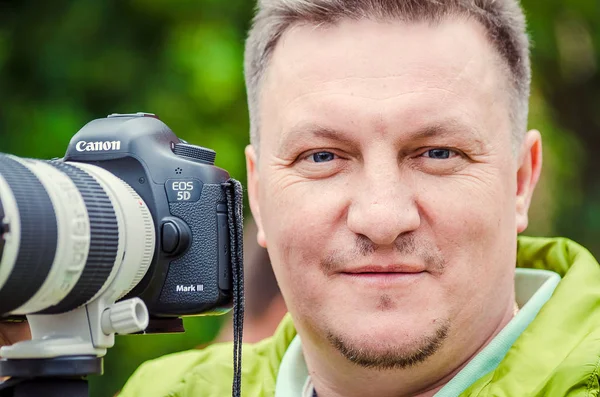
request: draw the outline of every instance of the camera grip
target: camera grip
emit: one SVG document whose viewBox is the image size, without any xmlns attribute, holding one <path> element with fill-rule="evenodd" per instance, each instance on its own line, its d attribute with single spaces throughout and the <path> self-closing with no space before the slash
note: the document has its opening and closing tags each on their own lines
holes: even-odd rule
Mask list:
<svg viewBox="0 0 600 397">
<path fill-rule="evenodd" d="M 174 311 L 183 314 L 191 314 L 203 312 L 219 307 L 230 300 L 230 295 L 227 290 L 223 290 L 224 285 L 230 286 L 230 281 L 224 283 L 223 278 L 230 274 L 229 253 L 229 244 L 225 193 L 220 185 L 210 184 L 203 184 L 200 200 L 193 202 L 169 203 L 171 214 L 185 221 L 190 228 L 192 235 L 190 247 L 183 256 L 170 262 L 168 271 L 160 297 L 160 306 L 166 309 L 165 305 L 172 307 Z M 219 254 L 219 247 L 227 247 L 227 258 L 223 253 Z M 218 270 L 223 268 L 223 259 L 227 260 L 225 268 L 226 276 Z M 197 258 L 203 258 L 202 263 L 197 262 Z M 219 241 L 226 237 L 228 241 Z"/>
</svg>

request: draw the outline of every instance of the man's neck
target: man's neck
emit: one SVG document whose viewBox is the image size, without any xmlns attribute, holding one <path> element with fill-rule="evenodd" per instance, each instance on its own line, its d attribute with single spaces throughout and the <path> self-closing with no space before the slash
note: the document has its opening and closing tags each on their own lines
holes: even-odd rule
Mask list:
<svg viewBox="0 0 600 397">
<path fill-rule="evenodd" d="M 432 397 L 441 389 L 477 355 L 483 348 L 489 344 L 514 316 L 515 310 L 511 303 L 493 331 L 487 336 L 476 350 L 466 356 L 460 356 L 461 349 L 448 343 L 437 353 L 425 362 L 414 367 L 390 370 L 380 370 L 360 367 L 348 361 L 331 347 L 327 345 L 320 349 L 303 338 L 303 351 L 312 382 L 319 397 L 349 397 L 371 395 L 386 397 Z M 327 360 L 319 360 L 319 357 L 327 357 Z"/>
</svg>

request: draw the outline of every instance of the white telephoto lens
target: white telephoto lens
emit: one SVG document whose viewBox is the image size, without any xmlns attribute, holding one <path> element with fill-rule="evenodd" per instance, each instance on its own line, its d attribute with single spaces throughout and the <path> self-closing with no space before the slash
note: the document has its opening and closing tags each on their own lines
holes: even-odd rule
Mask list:
<svg viewBox="0 0 600 397">
<path fill-rule="evenodd" d="M 0 204 L 4 215 L 1 221 L 5 224 L 0 255 L 0 315 L 51 314 L 67 312 L 91 301 L 101 294 L 115 300 L 125 295 L 143 278 L 152 260 L 156 241 L 153 219 L 145 202 L 129 185 L 108 171 L 90 164 L 32 160 L 0 154 Z"/>
</svg>

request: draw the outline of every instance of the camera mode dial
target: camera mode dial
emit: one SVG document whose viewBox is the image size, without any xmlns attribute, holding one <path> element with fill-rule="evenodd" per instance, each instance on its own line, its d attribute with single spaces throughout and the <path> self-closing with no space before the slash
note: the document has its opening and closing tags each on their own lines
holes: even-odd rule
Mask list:
<svg viewBox="0 0 600 397">
<path fill-rule="evenodd" d="M 174 145 L 173 150 L 174 154 L 179 156 L 184 157 L 190 158 L 200 162 L 208 164 L 213 165 L 216 157 L 216 152 L 210 149 L 198 146 L 185 143 L 178 143 Z"/>
</svg>

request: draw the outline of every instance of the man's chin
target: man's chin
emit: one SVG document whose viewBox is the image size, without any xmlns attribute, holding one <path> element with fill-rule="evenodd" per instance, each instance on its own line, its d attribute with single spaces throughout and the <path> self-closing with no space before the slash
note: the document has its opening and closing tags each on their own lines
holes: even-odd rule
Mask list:
<svg viewBox="0 0 600 397">
<path fill-rule="evenodd" d="M 386 330 L 371 323 L 370 329 L 360 333 L 360 326 L 352 329 L 351 333 L 347 331 L 328 330 L 327 335 L 328 342 L 349 361 L 361 367 L 382 370 L 409 368 L 424 362 L 439 351 L 447 337 L 450 326 L 448 321 L 437 321 L 435 328 L 416 334 L 414 328 L 408 332 L 401 329 Z"/>
</svg>

